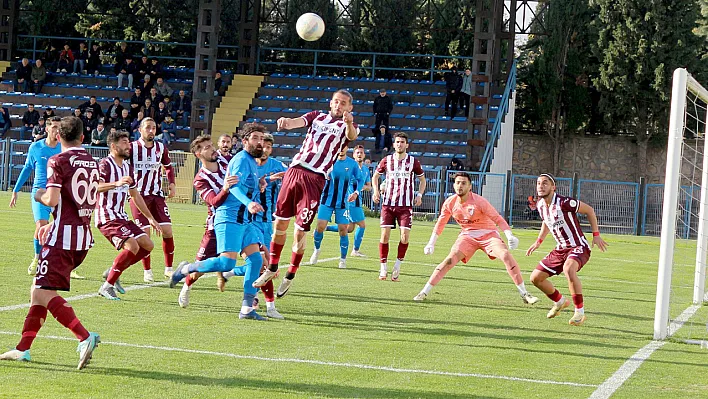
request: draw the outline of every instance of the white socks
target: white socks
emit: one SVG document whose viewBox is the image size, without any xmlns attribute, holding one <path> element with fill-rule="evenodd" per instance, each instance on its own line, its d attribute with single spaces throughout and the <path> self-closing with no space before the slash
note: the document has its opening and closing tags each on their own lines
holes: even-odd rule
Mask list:
<svg viewBox="0 0 708 399">
<path fill-rule="evenodd" d="M 526 290 L 524 282 L 519 283 L 521 284 L 516 285 L 517 289 L 522 296 L 526 294 L 527 294 L 527 290 Z"/>
<path fill-rule="evenodd" d="M 242 306 L 241 309 L 240 313 L 245 315 L 246 314 L 250 313 L 253 309 L 252 307 L 248 306 Z"/>
<path fill-rule="evenodd" d="M 393 272 L 398 272 L 400 271 L 401 263 L 402 265 L 402 260 L 398 259 L 396 259 L 393 270 L 395 271 Z"/>
<path fill-rule="evenodd" d="M 233 270 L 232 270 L 222 273 L 222 275 L 226 280 L 230 279 L 230 278 L 235 276 Z"/>
<path fill-rule="evenodd" d="M 584 315 L 584 307 L 582 308 L 577 308 L 576 307 L 575 312 L 581 315 Z"/>
<path fill-rule="evenodd" d="M 275 302 L 266 302 L 266 306 L 267 310 L 275 310 Z"/>
<path fill-rule="evenodd" d="M 561 296 L 560 300 L 557 302 L 555 302 L 555 305 L 560 306 L 564 304 L 566 300 L 564 296 Z"/>
<path fill-rule="evenodd" d="M 424 294 L 429 295 L 433 287 L 431 284 L 427 283 L 426 284 L 421 292 L 426 293 Z"/>
</svg>

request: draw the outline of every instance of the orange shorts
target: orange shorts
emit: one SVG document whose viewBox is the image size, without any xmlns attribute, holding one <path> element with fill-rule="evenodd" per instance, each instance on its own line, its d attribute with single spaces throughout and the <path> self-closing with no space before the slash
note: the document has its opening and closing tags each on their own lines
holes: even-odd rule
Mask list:
<svg viewBox="0 0 708 399">
<path fill-rule="evenodd" d="M 493 260 L 500 256 L 503 251 L 507 250 L 507 247 L 500 237 L 498 233 L 491 233 L 478 238 L 474 238 L 464 233 L 459 235 L 452 248 L 454 250 L 460 252 L 465 256 L 461 259 L 464 263 L 468 262 L 477 250 L 483 250 L 489 258 Z"/>
</svg>

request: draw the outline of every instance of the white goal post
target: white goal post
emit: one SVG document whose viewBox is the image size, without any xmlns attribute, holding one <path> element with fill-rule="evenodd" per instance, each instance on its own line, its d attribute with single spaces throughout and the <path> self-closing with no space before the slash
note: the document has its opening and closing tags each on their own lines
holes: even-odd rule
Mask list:
<svg viewBox="0 0 708 399">
<path fill-rule="evenodd" d="M 682 184 L 700 187 L 700 200 L 697 218 L 698 224 L 691 237 L 695 236 L 695 272 L 693 280 L 693 306 L 698 307 L 705 301 L 706 253 L 708 246 L 708 220 L 706 216 L 706 201 L 708 201 L 708 154 L 706 128 L 707 124 L 705 107 L 696 107 L 697 103 L 708 104 L 708 91 L 697 82 L 685 69 L 679 68 L 673 74 L 665 183 L 664 188 L 662 222 L 654 327 L 654 339 L 662 340 L 671 336 L 686 320 L 679 317 L 670 329 L 669 310 L 672 286 L 672 270 L 674 266 L 675 248 L 677 236 L 677 216 Z M 687 128 L 696 137 L 704 138 L 696 141 L 695 155 L 702 153 L 702 165 L 698 165 L 699 160 L 695 159 L 694 172 L 701 170 L 699 183 L 698 176 L 686 183 L 686 176 L 682 176 L 681 172 Z M 696 313 L 694 309 L 685 319 Z M 689 96 L 696 101 L 689 103 Z"/>
</svg>

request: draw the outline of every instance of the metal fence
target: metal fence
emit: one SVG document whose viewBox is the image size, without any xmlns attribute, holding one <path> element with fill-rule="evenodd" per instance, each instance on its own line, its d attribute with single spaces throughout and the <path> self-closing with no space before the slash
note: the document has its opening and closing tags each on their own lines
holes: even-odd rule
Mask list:
<svg viewBox="0 0 708 399">
<path fill-rule="evenodd" d="M 619 234 L 660 235 L 664 187 L 660 184 L 642 185 L 638 183 L 556 178 L 557 194 L 575 197 L 593 207 L 598 218 L 601 232 Z M 535 207 L 536 199 L 536 176 L 472 172 L 468 172 L 472 181 L 473 191 L 487 199 L 514 228 L 540 228 L 541 222 Z M 439 167 L 424 167 L 427 186 L 422 205 L 413 208 L 417 214 L 437 216 L 444 200 L 453 193 L 453 175 L 459 171 Z M 0 187 L 5 190 L 12 190 L 24 165 L 30 145 L 29 141 L 7 140 L 0 142 Z M 199 163 L 193 154 L 180 151 L 170 151 L 170 156 L 175 169 L 177 193 L 171 202 L 195 203 L 196 199 L 192 183 Z M 682 186 L 680 191 L 678 215 L 676 223 L 677 236 L 681 238 L 694 238 L 697 227 L 700 188 L 696 186 Z M 363 205 L 376 213 L 381 206 L 372 202 L 371 192 L 362 192 Z M 86 149 L 98 160 L 108 155 L 107 147 L 90 147 Z M 31 175 L 20 191 L 30 192 L 33 180 Z M 581 215 L 581 222 L 587 227 L 587 219 Z M 163 179 L 164 189 L 167 194 L 167 180 Z"/>
</svg>

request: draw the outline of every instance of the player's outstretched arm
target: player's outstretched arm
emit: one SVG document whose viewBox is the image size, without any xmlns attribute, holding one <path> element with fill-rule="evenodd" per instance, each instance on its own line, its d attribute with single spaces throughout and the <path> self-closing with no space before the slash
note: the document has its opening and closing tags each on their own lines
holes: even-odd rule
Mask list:
<svg viewBox="0 0 708 399">
<path fill-rule="evenodd" d="M 434 253 L 434 250 L 436 242 L 439 236 L 439 235 L 434 232 L 432 233 L 428 243 L 424 248 L 424 254 L 426 255 L 430 255 Z"/>
<path fill-rule="evenodd" d="M 353 125 L 353 116 L 351 112 L 345 111 L 343 114 L 343 120 L 346 124 L 346 136 L 349 141 L 355 141 L 359 133 L 359 129 Z"/>
<path fill-rule="evenodd" d="M 55 207 L 59 203 L 60 193 L 60 187 L 50 187 L 46 189 L 38 189 L 35 194 L 35 200 L 49 207 Z"/>
<path fill-rule="evenodd" d="M 596 215 L 593 208 L 587 204 L 579 200 L 578 213 L 586 215 L 591 226 L 592 233 L 593 237 L 592 242 L 592 247 L 597 246 L 604 253 L 607 249 L 608 245 L 600 236 L 599 227 Z"/>
<path fill-rule="evenodd" d="M 529 248 L 526 252 L 526 256 L 530 256 L 535 250 L 539 248 L 545 238 L 550 231 L 546 224 L 542 222 L 542 227 L 538 237 L 536 241 Z"/>
<path fill-rule="evenodd" d="M 277 131 L 285 130 L 289 130 L 303 127 L 307 126 L 306 120 L 300 117 L 298 118 L 288 118 L 282 117 L 277 120 Z"/>
<path fill-rule="evenodd" d="M 137 188 L 129 188 L 129 193 L 139 211 L 147 218 L 150 224 L 158 235 L 162 232 L 160 224 L 154 218 Z"/>
<path fill-rule="evenodd" d="M 431 234 L 428 244 L 424 247 L 424 254 L 428 255 L 433 254 L 435 245 L 438 238 L 442 233 L 449 220 L 452 215 L 452 211 L 454 202 L 457 198 L 457 196 L 453 195 L 444 202 L 440 212 L 440 215 L 437 220 L 432 233 Z"/>
</svg>

